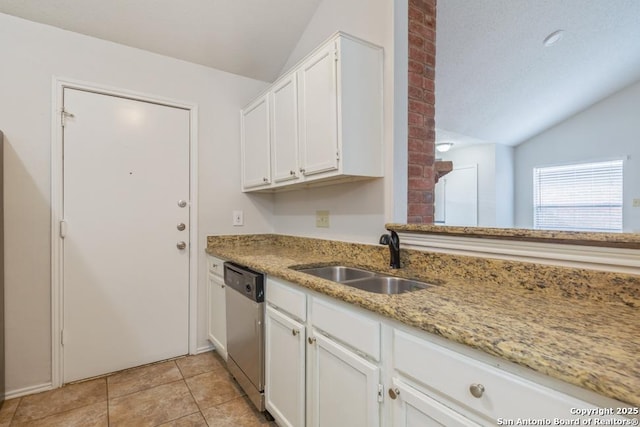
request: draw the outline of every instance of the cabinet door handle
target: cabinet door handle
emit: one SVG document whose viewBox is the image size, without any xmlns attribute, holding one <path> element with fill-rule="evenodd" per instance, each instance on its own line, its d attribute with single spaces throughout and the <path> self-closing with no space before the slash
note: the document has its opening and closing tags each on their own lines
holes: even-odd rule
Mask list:
<svg viewBox="0 0 640 427">
<path fill-rule="evenodd" d="M 389 388 L 388 393 L 391 399 L 395 400 L 400 394 L 400 390 L 397 388 Z"/>
<path fill-rule="evenodd" d="M 304 168 L 300 168 L 299 170 L 303 175 L 305 173 L 305 169 Z"/>
<path fill-rule="evenodd" d="M 485 390 L 485 387 L 481 384 L 471 384 L 469 388 L 470 393 L 476 398 L 481 398 Z"/>
<path fill-rule="evenodd" d="M 294 170 L 290 170 L 290 174 L 291 176 L 295 176 L 296 174 Z"/>
<path fill-rule="evenodd" d="M 312 345 L 316 342 L 316 338 L 314 337 L 308 337 L 308 342 L 311 346 Z"/>
<path fill-rule="evenodd" d="M 292 329 L 292 335 L 295 336 L 299 335 L 299 332 L 301 331 L 294 329 Z"/>
<path fill-rule="evenodd" d="M 263 182 L 266 183 L 268 182 L 268 178 L 264 177 L 263 178 Z"/>
</svg>

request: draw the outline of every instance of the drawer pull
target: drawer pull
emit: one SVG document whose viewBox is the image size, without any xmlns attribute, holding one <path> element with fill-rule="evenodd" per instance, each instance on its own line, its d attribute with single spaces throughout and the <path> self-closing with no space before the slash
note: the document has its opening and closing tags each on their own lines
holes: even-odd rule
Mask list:
<svg viewBox="0 0 640 427">
<path fill-rule="evenodd" d="M 314 337 L 308 337 L 308 342 L 311 346 L 312 345 L 316 342 L 316 338 Z"/>
<path fill-rule="evenodd" d="M 389 388 L 388 393 L 391 399 L 395 400 L 400 394 L 400 390 L 398 388 L 394 388 L 394 389 Z"/>
<path fill-rule="evenodd" d="M 481 384 L 472 384 L 469 388 L 470 393 L 476 398 L 481 398 L 485 390 L 484 386 Z"/>
<path fill-rule="evenodd" d="M 292 330 L 292 334 L 293 336 L 297 336 L 299 334 L 299 330 L 293 329 Z"/>
</svg>

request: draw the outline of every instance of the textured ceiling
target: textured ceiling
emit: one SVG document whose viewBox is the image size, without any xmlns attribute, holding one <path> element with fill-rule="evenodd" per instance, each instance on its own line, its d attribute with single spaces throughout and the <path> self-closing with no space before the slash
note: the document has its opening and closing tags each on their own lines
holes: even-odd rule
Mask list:
<svg viewBox="0 0 640 427">
<path fill-rule="evenodd" d="M 436 114 L 437 140 L 456 138 L 460 141 L 483 141 L 515 145 L 580 111 L 601 99 L 640 79 L 640 0 L 439 0 L 437 9 Z M 542 42 L 547 35 L 558 29 L 565 30 L 563 38 L 551 47 L 544 47 Z"/>
<path fill-rule="evenodd" d="M 46 0 L 0 0 L 0 12 L 99 38 L 265 81 L 273 81 L 281 70 L 321 0 Z"/>
</svg>

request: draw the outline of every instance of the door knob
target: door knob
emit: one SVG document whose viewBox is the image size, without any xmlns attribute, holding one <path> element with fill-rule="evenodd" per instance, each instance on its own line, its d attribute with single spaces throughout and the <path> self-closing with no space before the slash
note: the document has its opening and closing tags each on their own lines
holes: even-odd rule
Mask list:
<svg viewBox="0 0 640 427">
<path fill-rule="evenodd" d="M 308 337 L 308 343 L 311 345 L 315 343 L 316 342 L 316 338 L 314 337 Z"/>
<path fill-rule="evenodd" d="M 177 243 L 176 246 L 178 249 L 182 250 L 186 248 L 186 243 L 183 241 L 181 241 Z"/>
<path fill-rule="evenodd" d="M 400 390 L 397 388 L 389 388 L 388 393 L 391 399 L 395 400 L 400 394 Z"/>
<path fill-rule="evenodd" d="M 184 231 L 186 227 L 187 226 L 183 223 L 179 223 L 178 225 L 177 223 L 177 230 L 182 231 Z"/>
<path fill-rule="evenodd" d="M 179 207 L 183 208 L 186 207 L 187 203 L 185 200 L 179 200 L 177 203 Z"/>
</svg>

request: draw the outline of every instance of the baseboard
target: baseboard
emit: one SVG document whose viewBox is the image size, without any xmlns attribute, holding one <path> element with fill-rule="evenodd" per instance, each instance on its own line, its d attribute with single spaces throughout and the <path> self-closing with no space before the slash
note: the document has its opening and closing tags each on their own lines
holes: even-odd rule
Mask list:
<svg viewBox="0 0 640 427">
<path fill-rule="evenodd" d="M 27 395 L 39 393 L 44 391 L 48 391 L 53 389 L 52 382 L 41 384 L 27 387 L 20 389 L 9 391 L 6 392 L 4 396 L 5 400 L 9 400 Z"/>
<path fill-rule="evenodd" d="M 213 344 L 209 343 L 208 345 L 198 347 L 196 350 L 196 354 L 198 354 L 210 351 L 215 350 L 215 348 Z"/>
</svg>

